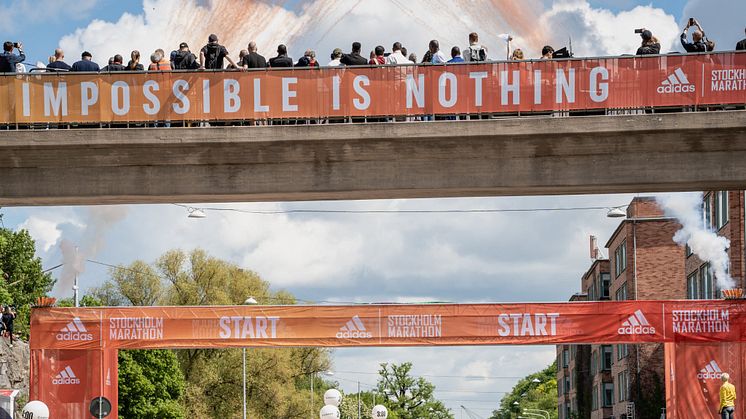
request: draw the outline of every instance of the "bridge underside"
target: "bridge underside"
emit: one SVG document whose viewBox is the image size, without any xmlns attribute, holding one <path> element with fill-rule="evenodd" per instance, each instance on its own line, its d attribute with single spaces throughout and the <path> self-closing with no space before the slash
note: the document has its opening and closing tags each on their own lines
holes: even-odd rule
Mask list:
<svg viewBox="0 0 746 419">
<path fill-rule="evenodd" d="M 528 117 L 492 120 L 413 123 L 298 125 L 248 127 L 92 129 L 0 131 L 0 206 L 245 201 L 273 201 L 410 198 L 648 192 L 746 188 L 746 111 L 725 111 L 622 116 L 554 117 Z"/>
</svg>

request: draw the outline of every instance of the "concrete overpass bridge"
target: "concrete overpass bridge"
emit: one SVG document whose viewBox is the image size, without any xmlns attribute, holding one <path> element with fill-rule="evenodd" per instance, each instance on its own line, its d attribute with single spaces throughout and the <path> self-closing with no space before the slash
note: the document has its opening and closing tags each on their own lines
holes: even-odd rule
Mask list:
<svg viewBox="0 0 746 419">
<path fill-rule="evenodd" d="M 746 111 L 720 111 L 616 116 L 550 117 L 519 117 L 475 121 L 187 128 L 82 129 L 0 131 L 0 206 L 198 202 L 320 200 L 646 192 L 746 188 Z"/>
</svg>

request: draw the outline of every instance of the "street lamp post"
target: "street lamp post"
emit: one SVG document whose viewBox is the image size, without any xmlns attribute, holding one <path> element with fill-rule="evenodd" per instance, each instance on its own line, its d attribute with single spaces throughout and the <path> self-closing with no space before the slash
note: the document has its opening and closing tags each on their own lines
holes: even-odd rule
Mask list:
<svg viewBox="0 0 746 419">
<path fill-rule="evenodd" d="M 247 382 L 246 377 L 246 347 L 242 347 L 242 377 L 243 387 L 242 391 L 243 409 L 243 413 L 242 418 L 247 419 L 247 397 L 246 386 Z M 244 302 L 243 305 L 254 305 L 258 304 L 257 300 L 253 297 L 249 296 Z"/>
<path fill-rule="evenodd" d="M 539 409 L 530 409 L 526 408 L 528 409 L 524 409 L 524 414 L 533 415 L 538 416 L 544 418 L 545 416 L 543 415 L 546 415 L 546 419 L 550 419 L 550 414 L 548 411 Z M 540 416 L 538 413 L 533 412 L 538 412 L 542 414 Z"/>
</svg>

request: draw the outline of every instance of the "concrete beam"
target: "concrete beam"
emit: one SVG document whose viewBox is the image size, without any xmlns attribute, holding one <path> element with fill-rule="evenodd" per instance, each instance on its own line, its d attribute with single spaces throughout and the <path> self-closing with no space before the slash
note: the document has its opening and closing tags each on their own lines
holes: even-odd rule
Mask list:
<svg viewBox="0 0 746 419">
<path fill-rule="evenodd" d="M 421 123 L 358 124 L 246 127 L 49 130 L 0 131 L 0 206 L 195 202 L 321 200 L 646 192 L 718 189 L 746 189 L 746 111 L 644 115 L 555 118 L 528 117 L 478 121 L 450 121 Z"/>
</svg>

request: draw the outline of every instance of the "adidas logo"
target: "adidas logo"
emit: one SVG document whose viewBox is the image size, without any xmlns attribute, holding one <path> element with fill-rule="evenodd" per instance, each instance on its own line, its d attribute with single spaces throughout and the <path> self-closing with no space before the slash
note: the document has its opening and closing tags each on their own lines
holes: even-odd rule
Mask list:
<svg viewBox="0 0 746 419">
<path fill-rule="evenodd" d="M 715 360 L 712 360 L 697 374 L 697 378 L 701 380 L 714 379 L 720 379 L 722 376 L 722 371 L 721 369 Z"/>
<path fill-rule="evenodd" d="M 652 335 L 656 333 L 655 328 L 650 324 L 641 310 L 638 310 L 621 324 L 623 325 L 618 330 L 618 334 L 623 335 Z"/>
<path fill-rule="evenodd" d="M 76 376 L 72 370 L 70 366 L 68 366 L 64 369 L 53 378 L 52 383 L 56 385 L 73 385 L 80 384 L 80 380 Z"/>
<path fill-rule="evenodd" d="M 660 94 L 683 93 L 693 93 L 696 89 L 694 84 L 691 84 L 686 75 L 681 68 L 677 68 L 674 73 L 669 75 L 667 79 L 663 80 L 657 91 Z"/>
<path fill-rule="evenodd" d="M 58 341 L 93 341 L 93 335 L 89 333 L 84 325 L 81 320 L 76 316 L 73 320 L 64 327 L 61 330 L 56 336 Z"/>
<path fill-rule="evenodd" d="M 337 338 L 358 339 L 363 339 L 372 338 L 372 333 L 368 332 L 365 326 L 357 314 L 351 320 L 346 323 L 346 325 L 342 326 L 339 331 L 336 335 Z"/>
</svg>

